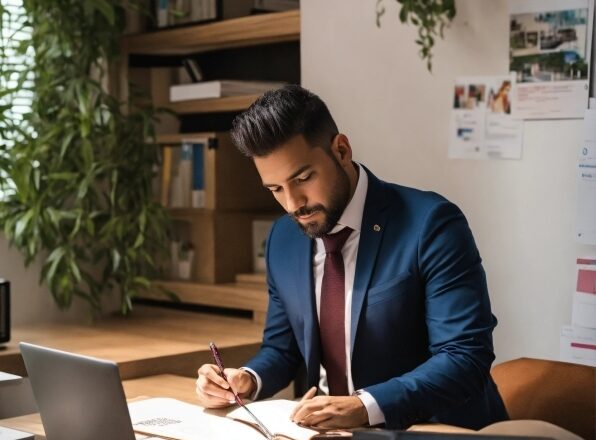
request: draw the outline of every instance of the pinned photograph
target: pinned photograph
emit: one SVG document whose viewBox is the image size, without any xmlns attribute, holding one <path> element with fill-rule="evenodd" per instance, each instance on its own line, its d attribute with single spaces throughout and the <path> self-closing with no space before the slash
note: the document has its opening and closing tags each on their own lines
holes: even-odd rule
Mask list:
<svg viewBox="0 0 596 440">
<path fill-rule="evenodd" d="M 573 9 L 575 10 L 550 11 L 512 15 L 510 22 L 510 47 L 511 51 L 510 70 L 516 72 L 517 83 L 587 79 L 588 65 L 586 59 L 588 23 L 588 9 Z"/>
<path fill-rule="evenodd" d="M 589 84 L 588 79 L 588 68 L 590 64 L 592 25 L 590 18 L 593 10 L 593 0 L 517 0 L 509 3 L 510 13 L 510 54 L 509 67 L 516 81 L 511 94 L 511 113 L 514 118 L 526 120 L 537 119 L 582 119 L 587 104 Z M 500 105 L 495 100 L 495 107 Z"/>
</svg>

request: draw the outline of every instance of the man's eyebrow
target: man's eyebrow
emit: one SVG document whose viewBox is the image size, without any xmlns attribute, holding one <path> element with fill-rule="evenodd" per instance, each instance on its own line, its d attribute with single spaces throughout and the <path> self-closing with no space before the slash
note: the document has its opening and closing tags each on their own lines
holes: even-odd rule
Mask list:
<svg viewBox="0 0 596 440">
<path fill-rule="evenodd" d="M 293 179 L 308 169 L 312 167 L 311 165 L 304 165 L 298 169 L 287 178 L 286 181 L 292 180 Z M 263 183 L 263 187 L 267 188 L 279 186 L 278 184 L 273 184 Z"/>
</svg>

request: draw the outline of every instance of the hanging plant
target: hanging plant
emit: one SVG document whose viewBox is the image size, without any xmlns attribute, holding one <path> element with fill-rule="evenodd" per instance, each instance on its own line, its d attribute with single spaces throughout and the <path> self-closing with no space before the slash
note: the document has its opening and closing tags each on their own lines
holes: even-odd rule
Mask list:
<svg viewBox="0 0 596 440">
<path fill-rule="evenodd" d="M 121 0 L 24 0 L 24 25 L 32 36 L 18 45 L 18 55 L 31 54 L 31 65 L 16 74 L 8 69 L 0 70 L 0 177 L 0 223 L 9 242 L 21 251 L 27 265 L 39 257 L 43 258 L 40 281 L 47 284 L 57 304 L 62 308 L 68 308 L 76 296 L 88 301 L 93 312 L 100 312 L 103 294 L 116 290 L 120 296 L 120 309 L 124 315 L 132 310 L 132 298 L 151 285 L 146 275 L 155 267 L 154 256 L 165 250 L 167 219 L 165 211 L 152 197 L 152 181 L 158 157 L 156 144 L 146 142 L 154 137 L 155 111 L 135 107 L 131 101 L 125 106 L 105 90 L 106 68 L 118 55 L 124 23 L 124 9 Z M 13 118 L 18 94 L 31 93 L 31 108 L 19 119 Z M 2 38 L 2 47 L 8 46 L 11 40 Z"/>
<path fill-rule="evenodd" d="M 396 0 L 401 6 L 399 17 L 402 23 L 410 23 L 418 28 L 418 37 L 415 42 L 420 48 L 419 54 L 423 60 L 426 60 L 427 70 L 432 71 L 432 51 L 437 37 L 444 38 L 444 30 L 451 22 L 456 15 L 455 0 Z M 376 23 L 379 28 L 381 25 L 381 17 L 385 14 L 384 0 L 377 0 L 376 9 Z"/>
</svg>

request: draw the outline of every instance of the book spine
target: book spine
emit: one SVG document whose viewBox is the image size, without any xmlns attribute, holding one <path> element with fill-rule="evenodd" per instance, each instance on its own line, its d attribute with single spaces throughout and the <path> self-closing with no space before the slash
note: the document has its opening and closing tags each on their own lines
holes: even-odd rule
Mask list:
<svg viewBox="0 0 596 440">
<path fill-rule="evenodd" d="M 198 64 L 195 59 L 189 58 L 184 58 L 182 61 L 183 66 L 191 79 L 193 83 L 199 82 L 203 79 L 202 72 Z"/>
<path fill-rule="evenodd" d="M 171 180 L 172 164 L 172 146 L 164 146 L 162 152 L 161 184 L 160 197 L 161 205 L 168 208 L 169 202 L 169 197 Z"/>
<path fill-rule="evenodd" d="M 216 0 L 208 0 L 209 4 L 209 14 L 208 19 L 212 20 L 217 18 L 217 13 Z"/>
<path fill-rule="evenodd" d="M 192 146 L 192 161 L 193 165 L 192 184 L 192 208 L 201 208 L 205 207 L 205 196 L 204 173 L 204 155 L 205 143 L 194 143 Z"/>
<path fill-rule="evenodd" d="M 179 168 L 179 173 L 180 199 L 181 207 L 190 207 L 191 205 L 192 172 L 192 164 L 193 160 L 192 155 L 193 151 L 192 144 L 187 143 L 183 143 L 181 147 L 181 158 Z"/>
<path fill-rule="evenodd" d="M 168 25 L 168 16 L 169 0 L 157 0 L 157 9 L 156 13 L 157 19 L 157 27 L 159 28 L 164 27 Z"/>
<path fill-rule="evenodd" d="M 190 14 L 191 18 L 191 22 L 200 22 L 202 19 L 202 12 L 201 1 L 203 0 L 192 0 L 191 3 L 191 9 Z"/>
<path fill-rule="evenodd" d="M 205 21 L 208 17 L 208 0 L 200 0 L 201 2 L 201 20 Z"/>
</svg>

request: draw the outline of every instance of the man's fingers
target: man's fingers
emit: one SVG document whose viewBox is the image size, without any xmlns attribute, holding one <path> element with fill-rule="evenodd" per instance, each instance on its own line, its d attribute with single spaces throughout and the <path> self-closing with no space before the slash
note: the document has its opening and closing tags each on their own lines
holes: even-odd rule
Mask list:
<svg viewBox="0 0 596 440">
<path fill-rule="evenodd" d="M 229 385 L 226 380 L 224 380 L 219 371 L 219 369 L 216 365 L 208 364 L 199 369 L 199 376 L 204 375 L 208 379 L 221 387 L 221 388 L 228 389 Z"/>
<path fill-rule="evenodd" d="M 224 406 L 229 405 L 229 402 L 234 399 L 234 396 L 230 389 L 229 384 L 218 374 L 219 370 L 216 365 L 206 364 L 201 367 L 198 371 L 198 378 L 196 382 L 196 391 L 203 404 L 210 407 L 219 406 Z"/>
<path fill-rule="evenodd" d="M 316 395 L 317 391 L 317 387 L 313 386 L 307 391 L 301 399 L 301 402 L 312 399 Z"/>
<path fill-rule="evenodd" d="M 293 420 L 301 425 L 324 429 L 345 428 L 350 428 L 365 425 L 368 420 L 368 415 L 366 409 L 358 397 L 350 396 L 319 396 L 303 402 L 298 403 L 300 407 L 297 411 Z"/>
<path fill-rule="evenodd" d="M 326 397 L 319 396 L 309 400 L 299 403 L 295 409 L 295 412 L 292 420 L 297 423 L 300 423 L 305 417 L 314 412 L 323 409 L 326 405 Z"/>
<path fill-rule="evenodd" d="M 219 408 L 229 406 L 230 404 L 229 400 L 211 395 L 203 390 L 197 382 L 196 392 L 198 397 L 199 403 L 205 407 L 210 408 Z"/>
<path fill-rule="evenodd" d="M 298 422 L 305 426 L 319 426 L 323 422 L 328 422 L 332 418 L 332 414 L 324 409 L 316 411 L 311 413 Z"/>
<path fill-rule="evenodd" d="M 302 408 L 302 403 L 311 399 L 315 396 L 317 391 L 317 387 L 313 386 L 307 391 L 301 399 L 298 404 L 293 410 L 290 416 L 290 420 L 294 420 L 294 417 L 297 412 Z"/>
<path fill-rule="evenodd" d="M 225 372 L 228 379 L 228 383 L 230 384 L 231 389 L 235 392 L 239 394 L 246 392 L 249 384 L 247 383 L 247 377 L 245 377 L 246 372 L 236 369 L 226 369 Z M 248 377 L 248 382 L 251 380 Z"/>
<path fill-rule="evenodd" d="M 229 401 L 234 400 L 234 396 L 232 392 L 228 389 L 227 390 L 222 388 L 218 385 L 208 380 L 204 377 L 200 377 L 197 382 L 197 389 L 201 392 L 206 395 L 215 397 Z"/>
<path fill-rule="evenodd" d="M 334 429 L 343 428 L 345 423 L 341 423 L 339 419 L 331 417 L 329 417 L 329 418 L 321 422 L 317 423 L 313 423 L 307 426 L 309 426 L 313 428 L 329 430 L 327 429 Z"/>
</svg>

